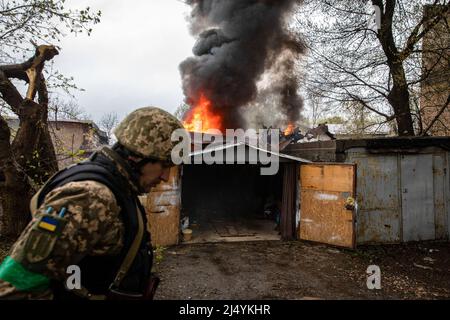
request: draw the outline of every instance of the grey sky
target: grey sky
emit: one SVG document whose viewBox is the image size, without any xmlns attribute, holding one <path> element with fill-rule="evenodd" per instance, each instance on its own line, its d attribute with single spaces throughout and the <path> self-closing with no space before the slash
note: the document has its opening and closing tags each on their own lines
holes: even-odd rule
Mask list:
<svg viewBox="0 0 450 320">
<path fill-rule="evenodd" d="M 189 12 L 189 7 L 181 1 L 173 0 L 137 0 L 129 1 L 109 0 L 83 1 L 78 0 L 70 2 L 78 8 L 89 6 L 93 9 L 102 11 L 101 23 L 94 26 L 92 36 L 80 35 L 69 35 L 62 39 L 60 55 L 55 58 L 55 67 L 66 76 L 73 76 L 77 85 L 87 91 L 75 93 L 79 105 L 97 121 L 104 113 L 113 111 L 118 113 L 120 118 L 136 108 L 148 105 L 160 106 L 172 113 L 183 100 L 180 76 L 178 70 L 179 63 L 192 54 L 191 50 L 195 40 L 189 34 L 185 17 Z"/>
</svg>

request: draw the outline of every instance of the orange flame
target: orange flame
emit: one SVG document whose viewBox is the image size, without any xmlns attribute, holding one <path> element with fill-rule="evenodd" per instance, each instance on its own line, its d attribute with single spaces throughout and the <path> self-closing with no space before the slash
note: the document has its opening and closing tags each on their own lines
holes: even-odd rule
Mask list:
<svg viewBox="0 0 450 320">
<path fill-rule="evenodd" d="M 202 132 L 206 132 L 210 129 L 215 129 L 222 130 L 222 125 L 221 116 L 216 114 L 212 110 L 212 104 L 210 100 L 202 93 L 198 102 L 188 113 L 184 121 L 183 122 L 183 126 L 189 131 Z"/>
<path fill-rule="evenodd" d="M 284 131 L 284 135 L 286 136 L 292 134 L 294 131 L 294 125 L 293 123 L 289 123 L 287 128 Z"/>
</svg>

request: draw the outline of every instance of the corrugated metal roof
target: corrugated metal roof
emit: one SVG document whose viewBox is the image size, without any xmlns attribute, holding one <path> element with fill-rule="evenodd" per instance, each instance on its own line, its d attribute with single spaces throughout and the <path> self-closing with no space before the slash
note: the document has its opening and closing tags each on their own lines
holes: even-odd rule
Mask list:
<svg viewBox="0 0 450 320">
<path fill-rule="evenodd" d="M 306 159 L 288 155 L 278 152 L 272 151 L 258 147 L 255 146 L 247 143 L 241 142 L 237 142 L 239 143 L 227 144 L 222 144 L 215 147 L 209 147 L 206 149 L 201 150 L 193 152 L 192 152 L 188 155 L 191 157 L 198 155 L 201 155 L 232 148 L 244 145 L 250 148 L 270 154 L 277 156 L 281 158 L 287 159 L 298 162 L 307 163 L 311 163 L 311 161 Z"/>
</svg>

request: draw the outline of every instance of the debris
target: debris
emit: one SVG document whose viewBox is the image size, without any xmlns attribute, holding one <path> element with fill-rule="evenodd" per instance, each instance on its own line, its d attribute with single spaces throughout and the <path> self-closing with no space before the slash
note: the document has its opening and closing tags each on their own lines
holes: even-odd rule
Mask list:
<svg viewBox="0 0 450 320">
<path fill-rule="evenodd" d="M 182 231 L 183 237 L 183 241 L 185 241 L 186 242 L 191 240 L 192 238 L 192 229 L 185 229 L 183 230 Z"/>
<path fill-rule="evenodd" d="M 423 260 L 428 262 L 433 263 L 437 260 L 430 257 L 426 257 L 424 258 L 423 259 Z"/>
<path fill-rule="evenodd" d="M 187 217 L 183 217 L 181 220 L 181 230 L 184 230 L 188 228 L 189 226 L 189 217 L 185 216 Z"/>
<path fill-rule="evenodd" d="M 424 269 L 428 269 L 433 270 L 433 268 L 426 266 L 421 265 L 414 263 L 413 264 L 414 266 L 420 268 Z"/>
</svg>

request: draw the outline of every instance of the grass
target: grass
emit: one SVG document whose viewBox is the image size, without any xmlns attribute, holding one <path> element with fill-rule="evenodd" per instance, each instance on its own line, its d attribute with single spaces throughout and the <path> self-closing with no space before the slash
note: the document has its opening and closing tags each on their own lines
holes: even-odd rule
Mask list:
<svg viewBox="0 0 450 320">
<path fill-rule="evenodd" d="M 153 252 L 154 252 L 154 257 L 153 272 L 156 272 L 159 265 L 163 260 L 164 256 L 164 251 L 167 249 L 163 246 L 156 246 L 156 247 Z"/>
</svg>

